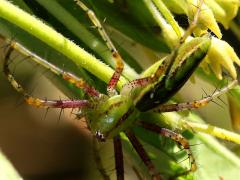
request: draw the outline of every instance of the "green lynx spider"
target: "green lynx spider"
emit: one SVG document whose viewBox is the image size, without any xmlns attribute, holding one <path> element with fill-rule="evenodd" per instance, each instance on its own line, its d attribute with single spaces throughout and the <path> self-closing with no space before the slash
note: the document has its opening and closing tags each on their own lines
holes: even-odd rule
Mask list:
<svg viewBox="0 0 240 180">
<path fill-rule="evenodd" d="M 150 68 L 144 73 L 142 78 L 134 80 L 124 85 L 120 94 L 117 95 L 116 86 L 123 69 L 123 61 L 121 57 L 93 12 L 85 6 L 82 2 L 77 0 L 76 2 L 87 14 L 96 27 L 111 51 L 113 57 L 116 61 L 116 69 L 107 87 L 107 95 L 101 94 L 94 88 L 89 85 L 82 79 L 77 77 L 71 73 L 65 72 L 29 51 L 18 43 L 11 41 L 10 45 L 5 57 L 4 68 L 4 72 L 12 85 L 17 91 L 23 94 L 25 99 L 28 104 L 36 107 L 53 108 L 79 108 L 86 115 L 88 126 L 91 131 L 100 142 L 112 138 L 114 139 L 115 163 L 117 179 L 124 179 L 124 172 L 121 139 L 119 135 L 120 132 L 125 133 L 128 138 L 146 166 L 153 179 L 162 179 L 162 176 L 159 174 L 142 146 L 131 130 L 131 124 L 134 123 L 148 130 L 169 138 L 177 142 L 186 150 L 191 166 L 187 172 L 196 170 L 196 164 L 188 143 L 186 139 L 179 134 L 167 129 L 156 126 L 156 125 L 140 121 L 136 121 L 140 112 L 148 111 L 163 112 L 179 111 L 187 109 L 198 108 L 204 106 L 216 96 L 226 91 L 234 85 L 236 81 L 231 82 L 227 87 L 217 91 L 212 95 L 197 101 L 185 103 L 164 105 L 164 103 L 174 95 L 190 76 L 206 54 L 211 41 L 208 36 L 196 38 L 184 44 L 186 39 L 192 32 L 197 20 L 200 9 L 199 8 L 190 27 L 181 39 L 172 54 Z M 11 53 L 13 49 L 16 49 L 51 71 L 60 76 L 65 80 L 84 90 L 91 98 L 88 100 L 47 100 L 35 98 L 29 95 L 15 79 L 8 68 Z M 76 116 L 82 116 L 81 114 Z"/>
</svg>

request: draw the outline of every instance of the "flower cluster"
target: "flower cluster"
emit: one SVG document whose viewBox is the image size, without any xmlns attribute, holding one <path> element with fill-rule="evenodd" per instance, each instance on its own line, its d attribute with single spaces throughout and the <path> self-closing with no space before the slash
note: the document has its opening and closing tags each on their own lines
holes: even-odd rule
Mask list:
<svg viewBox="0 0 240 180">
<path fill-rule="evenodd" d="M 240 67 L 240 61 L 234 50 L 228 43 L 223 40 L 221 40 L 222 36 L 218 23 L 221 23 L 227 30 L 231 21 L 236 15 L 238 10 L 239 4 L 239 0 L 204 0 L 201 6 L 196 28 L 194 30 L 194 36 L 201 36 L 205 34 L 210 30 L 217 37 L 212 37 L 212 42 L 208 54 L 203 62 L 200 66 L 208 73 L 210 68 L 220 80 L 222 77 L 222 70 L 224 67 L 235 80 L 237 76 L 236 70 L 234 66 L 234 62 Z M 184 32 L 182 29 L 174 19 L 172 13 L 177 14 L 183 14 L 187 16 L 190 24 L 193 20 L 195 15 L 199 8 L 200 0 L 162 0 L 160 4 L 158 0 L 154 1 L 155 5 L 161 14 L 162 16 L 157 17 L 162 21 L 157 21 L 159 25 L 162 29 L 163 35 L 167 42 L 169 46 L 173 48 L 177 43 Z M 163 11 L 164 8 L 169 10 L 168 11 Z"/>
</svg>

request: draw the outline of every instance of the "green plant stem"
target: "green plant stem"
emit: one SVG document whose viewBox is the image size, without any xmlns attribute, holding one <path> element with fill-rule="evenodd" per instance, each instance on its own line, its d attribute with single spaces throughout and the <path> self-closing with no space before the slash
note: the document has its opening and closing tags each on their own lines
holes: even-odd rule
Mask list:
<svg viewBox="0 0 240 180">
<path fill-rule="evenodd" d="M 238 157 L 231 152 L 212 137 L 210 135 L 217 137 L 221 139 L 230 141 L 235 143 L 240 144 L 240 135 L 214 126 L 211 126 L 207 124 L 203 124 L 203 120 L 197 115 L 192 113 L 186 118 L 183 119 L 178 113 L 173 112 L 171 113 L 164 113 L 164 122 L 174 128 L 185 130 L 192 130 L 197 137 L 213 151 L 218 154 L 222 156 L 226 159 L 231 161 L 234 165 L 236 165 L 240 167 L 240 161 Z"/>
<path fill-rule="evenodd" d="M 161 29 L 162 33 L 163 36 L 167 44 L 172 48 L 175 46 L 179 38 L 174 30 L 166 21 L 162 16 L 159 11 L 158 11 L 156 7 L 152 2 L 153 1 L 145 0 L 144 1 L 144 2 L 149 11 L 152 15 L 155 20 Z"/>
<path fill-rule="evenodd" d="M 202 124 L 194 122 L 182 121 L 186 126 L 192 128 L 194 131 L 206 133 L 224 140 L 230 141 L 235 143 L 240 144 L 240 135 L 230 131 L 217 127 L 207 124 Z"/>
<path fill-rule="evenodd" d="M 187 129 L 192 129 L 193 131 L 200 132 L 214 136 L 224 140 L 230 141 L 235 143 L 240 144 L 240 135 L 235 133 L 221 128 L 206 124 L 204 124 L 203 120 L 198 116 L 192 113 L 189 116 L 186 120 L 181 117 L 178 113 L 172 112 L 170 113 L 164 113 L 164 119 L 165 123 L 171 125 L 169 126 L 174 127 L 180 129 L 189 130 Z"/>
<path fill-rule="evenodd" d="M 55 17 L 66 27 L 86 44 L 100 56 L 104 59 L 106 63 L 114 67 L 115 63 L 115 60 L 114 60 L 110 51 L 111 50 L 107 51 L 105 50 L 109 48 L 106 45 L 91 33 L 87 30 L 85 26 L 74 17 L 56 1 L 54 0 L 49 1 L 43 0 L 38 0 L 36 1 L 40 4 L 46 9 Z M 126 63 L 123 71 L 123 75 L 129 77 L 131 78 L 129 79 L 133 79 L 137 77 L 137 73 L 131 68 L 130 68 Z M 81 10 L 80 7 L 79 10 Z"/>
<path fill-rule="evenodd" d="M 157 0 L 153 0 L 153 2 L 154 2 L 156 6 L 163 15 L 164 17 L 172 27 L 176 33 L 179 38 L 181 37 L 181 29 L 178 24 L 175 20 L 171 12 L 170 11 L 165 5 L 162 1 Z"/>
<path fill-rule="evenodd" d="M 0 17 L 1 17 L 20 27 L 29 33 L 33 35 L 47 44 L 60 52 L 69 58 L 77 65 L 82 67 L 93 74 L 98 77 L 105 82 L 109 81 L 113 73 L 112 69 L 100 61 L 96 59 L 96 58 L 79 47 L 71 41 L 67 39 L 59 33 L 39 20 L 20 9 L 9 2 L 5 0 L 0 0 Z M 122 76 L 118 84 L 118 90 L 127 82 Z"/>
</svg>

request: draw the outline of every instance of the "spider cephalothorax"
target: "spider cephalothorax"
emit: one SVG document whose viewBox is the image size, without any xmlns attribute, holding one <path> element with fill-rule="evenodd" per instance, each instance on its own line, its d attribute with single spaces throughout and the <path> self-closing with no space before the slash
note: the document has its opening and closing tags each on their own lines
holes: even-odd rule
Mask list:
<svg viewBox="0 0 240 180">
<path fill-rule="evenodd" d="M 135 120 L 138 113 L 134 106 L 132 99 L 130 97 L 121 95 L 115 95 L 99 103 L 91 110 L 89 110 L 86 117 L 90 128 L 93 133 L 95 133 L 98 138 L 98 139 L 103 140 L 107 138 L 111 138 L 123 131 Z"/>
</svg>

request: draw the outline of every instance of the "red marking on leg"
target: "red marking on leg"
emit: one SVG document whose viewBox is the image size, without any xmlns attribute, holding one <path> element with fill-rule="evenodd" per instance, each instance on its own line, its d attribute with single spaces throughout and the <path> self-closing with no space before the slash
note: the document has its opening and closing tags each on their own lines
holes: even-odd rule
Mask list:
<svg viewBox="0 0 240 180">
<path fill-rule="evenodd" d="M 79 78 L 76 76 L 70 73 L 64 72 L 61 69 L 45 60 L 46 59 L 43 59 L 39 56 L 30 51 L 26 48 L 17 42 L 11 41 L 5 38 L 2 38 L 5 40 L 9 42 L 9 48 L 5 56 L 4 69 L 4 71 L 9 80 L 16 90 L 19 91 L 17 87 L 17 83 L 13 76 L 10 72 L 8 65 L 10 61 L 10 56 L 14 48 L 16 50 L 23 55 L 24 55 L 32 60 L 36 63 L 42 66 L 53 73 L 61 77 L 69 82 L 73 84 L 77 87 L 82 89 L 88 94 L 91 96 L 94 96 L 99 97 L 99 93 L 100 94 L 94 87 L 92 87 L 86 82 L 81 78 Z"/>
<path fill-rule="evenodd" d="M 102 37 L 102 38 L 111 52 L 112 56 L 116 63 L 116 66 L 115 71 L 110 80 L 107 86 L 107 89 L 108 95 L 113 96 L 111 95 L 116 94 L 115 88 L 123 70 L 124 66 L 123 61 L 120 55 L 103 27 L 100 22 L 97 18 L 94 12 L 90 9 L 83 3 L 79 0 L 75 0 L 75 1 L 87 14 L 89 18 L 97 29 Z"/>
<path fill-rule="evenodd" d="M 231 82 L 226 86 L 221 89 L 217 90 L 211 95 L 198 100 L 193 101 L 189 102 L 180 103 L 170 104 L 164 104 L 160 105 L 152 111 L 157 112 L 168 112 L 181 111 L 186 110 L 197 109 L 206 106 L 209 102 L 213 101 L 214 98 L 218 97 L 223 94 L 225 93 L 232 88 L 238 84 L 238 82 L 239 81 L 235 80 Z"/>
<path fill-rule="evenodd" d="M 75 77 L 75 76 L 70 73 L 68 73 L 64 72 L 62 75 L 63 79 L 68 81 L 73 84 L 77 87 L 82 89 L 88 94 L 91 96 L 94 96 L 99 97 L 100 93 L 93 87 L 87 84 L 83 79 Z"/>
<path fill-rule="evenodd" d="M 186 151 L 188 155 L 191 165 L 191 167 L 189 171 L 186 172 L 193 171 L 195 171 L 197 168 L 195 161 L 195 160 L 190 149 L 189 143 L 188 142 L 186 138 L 185 138 L 180 134 L 178 134 L 168 129 L 164 128 L 162 128 L 154 124 L 152 124 L 144 122 L 140 122 L 140 124 L 143 128 L 159 134 L 165 137 L 167 137 L 179 143 Z"/>
<path fill-rule="evenodd" d="M 68 108 L 78 108 L 89 107 L 90 105 L 89 101 L 87 100 L 43 100 L 38 98 L 28 97 L 26 100 L 27 104 L 37 107 L 50 108 L 59 108 L 63 109 Z"/>
<path fill-rule="evenodd" d="M 141 87 L 143 87 L 149 84 L 150 82 L 150 78 L 148 77 L 144 78 L 138 79 L 133 80 L 128 83 L 124 85 L 121 91 L 121 94 L 128 94 L 128 93 L 136 88 Z"/>
<path fill-rule="evenodd" d="M 120 55 L 114 47 L 112 54 L 112 55 L 116 62 L 116 66 L 115 71 L 110 80 L 108 84 L 107 89 L 108 94 L 110 94 L 111 95 L 115 88 L 119 80 L 124 67 L 123 61 Z"/>
<path fill-rule="evenodd" d="M 135 136 L 132 132 L 133 131 L 128 130 L 127 132 L 126 130 L 126 134 L 131 143 L 138 154 L 144 163 L 147 167 L 151 175 L 154 180 L 162 180 L 162 177 L 161 176 L 157 171 L 154 165 L 151 160 L 148 156 L 142 145 Z"/>
</svg>

